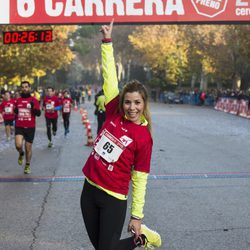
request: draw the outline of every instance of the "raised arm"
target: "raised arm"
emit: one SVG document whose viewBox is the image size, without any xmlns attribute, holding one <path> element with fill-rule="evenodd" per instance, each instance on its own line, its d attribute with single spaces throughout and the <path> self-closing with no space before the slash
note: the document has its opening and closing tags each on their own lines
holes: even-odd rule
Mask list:
<svg viewBox="0 0 250 250">
<path fill-rule="evenodd" d="M 103 84 L 103 88 L 105 99 L 105 104 L 109 103 L 110 101 L 116 97 L 119 93 L 117 76 L 115 62 L 113 53 L 112 38 L 113 21 L 108 25 L 104 25 L 102 26 L 100 31 L 102 32 L 103 36 L 101 49 L 102 53 L 102 69 L 104 82 Z"/>
</svg>

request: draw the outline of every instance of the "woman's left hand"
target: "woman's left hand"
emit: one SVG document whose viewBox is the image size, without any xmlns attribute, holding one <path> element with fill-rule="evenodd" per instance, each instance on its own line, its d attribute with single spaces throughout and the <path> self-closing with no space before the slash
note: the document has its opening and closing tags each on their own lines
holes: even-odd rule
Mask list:
<svg viewBox="0 0 250 250">
<path fill-rule="evenodd" d="M 141 233 L 141 220 L 134 219 L 130 219 L 129 225 L 128 226 L 128 230 L 129 232 L 133 232 L 135 235 L 136 240 Z"/>
</svg>

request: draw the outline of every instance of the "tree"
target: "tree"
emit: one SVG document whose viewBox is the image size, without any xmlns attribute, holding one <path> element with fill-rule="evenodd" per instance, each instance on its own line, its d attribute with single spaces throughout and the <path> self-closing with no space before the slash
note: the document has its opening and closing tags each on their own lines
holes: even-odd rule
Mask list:
<svg viewBox="0 0 250 250">
<path fill-rule="evenodd" d="M 138 27 L 134 33 L 129 36 L 130 41 L 136 49 L 140 51 L 143 55 L 143 57 L 148 63 L 152 69 L 155 75 L 162 80 L 172 84 L 176 84 L 183 80 L 186 68 L 187 68 L 187 43 L 185 42 L 183 30 L 182 32 L 177 25 L 168 26 L 164 25 L 156 25 L 154 26 L 148 26 Z"/>
<path fill-rule="evenodd" d="M 215 58 L 217 53 L 218 45 L 222 42 L 221 35 L 221 26 L 211 25 L 186 25 L 181 28 L 185 34 L 185 38 L 189 45 L 188 48 L 188 64 L 189 70 L 191 77 L 191 87 L 193 88 L 196 81 L 199 80 L 200 82 L 200 89 L 206 90 L 208 86 L 209 76 L 213 75 L 215 71 Z"/>
<path fill-rule="evenodd" d="M 28 30 L 53 29 L 53 43 L 27 44 L 22 44 L 0 45 L 0 78 L 2 79 L 2 83 L 5 82 L 5 83 L 15 81 L 14 84 L 20 83 L 20 80 L 26 78 L 33 82 L 35 77 L 39 77 L 46 74 L 47 71 L 54 72 L 68 64 L 70 64 L 74 57 L 74 55 L 70 49 L 68 43 L 68 34 L 74 32 L 77 26 L 19 26 L 9 25 L 7 26 L 1 26 L 1 31 L 14 30 L 20 31 L 23 30 Z"/>
<path fill-rule="evenodd" d="M 241 84 L 242 80 L 249 80 L 248 73 L 250 69 L 250 58 L 249 60 L 250 52 L 249 48 L 250 42 L 249 44 L 250 34 L 249 36 L 250 29 L 250 25 L 229 25 L 225 27 L 223 35 L 224 39 L 224 43 L 220 46 L 218 56 L 215 58 L 217 59 L 216 64 L 217 72 L 216 70 L 217 75 L 221 77 L 221 79 L 226 79 L 223 81 L 231 81 L 231 88 L 234 89 L 241 88 Z M 248 86 L 242 86 L 245 88 Z"/>
</svg>

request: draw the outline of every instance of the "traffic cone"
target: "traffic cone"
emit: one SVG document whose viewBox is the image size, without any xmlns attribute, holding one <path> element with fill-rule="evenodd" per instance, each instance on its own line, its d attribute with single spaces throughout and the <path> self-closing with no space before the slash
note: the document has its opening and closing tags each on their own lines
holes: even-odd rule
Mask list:
<svg viewBox="0 0 250 250">
<path fill-rule="evenodd" d="M 87 128 L 87 141 L 86 146 L 93 146 L 94 143 L 93 138 L 91 127 L 90 123 L 88 121 L 88 124 L 86 128 Z"/>
<path fill-rule="evenodd" d="M 77 111 L 78 109 L 77 104 L 75 104 L 74 109 L 74 111 Z"/>
<path fill-rule="evenodd" d="M 82 115 L 84 113 L 84 109 L 81 107 L 79 110 L 80 114 Z"/>
<path fill-rule="evenodd" d="M 85 107 L 81 107 L 79 110 L 80 114 L 82 115 L 83 114 L 87 114 L 87 110 L 85 109 L 83 108 Z"/>
<path fill-rule="evenodd" d="M 87 117 L 84 113 L 82 116 L 82 121 L 83 125 L 85 125 L 87 120 Z"/>
<path fill-rule="evenodd" d="M 88 125 L 89 127 L 90 122 L 87 118 L 84 123 L 85 128 L 87 129 Z"/>
</svg>

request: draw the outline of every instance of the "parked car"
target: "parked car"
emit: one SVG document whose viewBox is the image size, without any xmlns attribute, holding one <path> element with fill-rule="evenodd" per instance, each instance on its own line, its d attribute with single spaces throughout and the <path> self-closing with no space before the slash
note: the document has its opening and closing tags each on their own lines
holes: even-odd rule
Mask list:
<svg viewBox="0 0 250 250">
<path fill-rule="evenodd" d="M 183 100 L 181 96 L 178 94 L 173 93 L 175 92 L 164 92 L 164 103 L 173 104 L 183 104 Z"/>
</svg>

